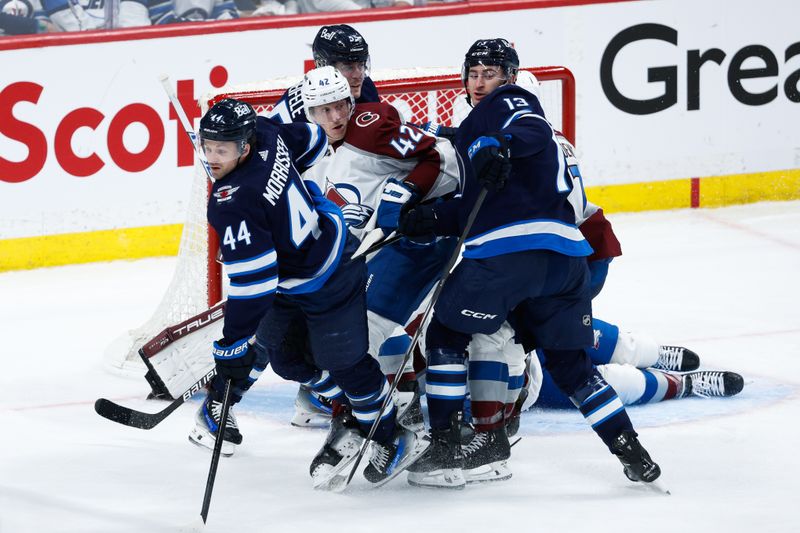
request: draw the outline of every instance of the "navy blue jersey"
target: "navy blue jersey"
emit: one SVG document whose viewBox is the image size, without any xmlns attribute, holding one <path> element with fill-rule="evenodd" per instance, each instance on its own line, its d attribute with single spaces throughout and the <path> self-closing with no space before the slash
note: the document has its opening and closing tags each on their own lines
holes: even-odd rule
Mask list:
<svg viewBox="0 0 800 533">
<path fill-rule="evenodd" d="M 455 141 L 456 147 L 466 163 L 470 145 L 479 137 L 490 134 L 503 133 L 509 141 L 512 167 L 511 174 L 503 191 L 488 193 L 465 242 L 464 257 L 483 258 L 525 250 L 546 249 L 572 256 L 587 256 L 593 251 L 576 227 L 576 208 L 582 213 L 582 206 L 573 206 L 567 198 L 573 187 L 573 178 L 553 128 L 547 120 L 536 96 L 513 84 L 499 87 L 483 99 L 459 126 Z M 440 221 L 439 233 L 456 235 L 462 231 L 480 189 L 471 165 L 465 164 L 467 177 L 462 197 L 436 206 L 437 217 Z"/>
<path fill-rule="evenodd" d="M 301 92 L 302 82 L 288 88 L 269 114 L 269 117 L 282 123 L 299 122 L 310 122 L 305 114 Z M 377 88 L 372 80 L 366 76 L 361 88 L 361 94 L 355 101 L 357 103 L 380 102 Z"/>
<path fill-rule="evenodd" d="M 256 143 L 247 159 L 226 176 L 214 183 L 207 210 L 208 220 L 218 235 L 225 269 L 230 280 L 223 332 L 226 341 L 230 342 L 253 335 L 260 320 L 269 308 L 276 292 L 291 294 L 308 293 L 320 288 L 338 265 L 347 233 L 341 213 L 336 206 L 324 198 L 314 184 L 307 185 L 299 174 L 318 161 L 327 151 L 327 138 L 319 126 L 303 123 L 283 125 L 260 116 L 257 122 Z"/>
</svg>

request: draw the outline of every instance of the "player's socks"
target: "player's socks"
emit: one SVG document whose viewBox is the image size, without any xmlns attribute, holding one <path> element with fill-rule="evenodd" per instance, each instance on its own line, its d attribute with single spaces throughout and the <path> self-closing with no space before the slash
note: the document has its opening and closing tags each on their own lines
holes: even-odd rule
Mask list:
<svg viewBox="0 0 800 533">
<path fill-rule="evenodd" d="M 609 385 L 595 368 L 587 381 L 574 392 L 570 398 L 573 403 L 581 412 L 592 428 L 609 448 L 619 435 L 626 431 L 633 431 L 633 427 L 625 409 L 615 390 Z"/>
</svg>

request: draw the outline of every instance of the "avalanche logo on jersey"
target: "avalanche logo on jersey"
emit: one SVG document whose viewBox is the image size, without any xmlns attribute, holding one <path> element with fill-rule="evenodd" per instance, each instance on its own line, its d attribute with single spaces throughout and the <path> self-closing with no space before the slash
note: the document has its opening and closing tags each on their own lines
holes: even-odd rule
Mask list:
<svg viewBox="0 0 800 533">
<path fill-rule="evenodd" d="M 366 127 L 374 123 L 380 119 L 380 116 L 381 115 L 367 111 L 362 113 L 357 116 L 355 122 L 357 126 L 362 127 Z"/>
<path fill-rule="evenodd" d="M 351 184 L 343 183 L 335 184 L 326 179 L 327 186 L 325 197 L 340 208 L 344 217 L 347 226 L 359 229 L 365 226 L 367 222 L 371 217 L 374 211 L 372 207 L 361 204 L 361 196 L 359 190 Z"/>
<path fill-rule="evenodd" d="M 228 185 L 220 187 L 216 192 L 212 193 L 216 199 L 218 204 L 232 200 L 234 193 L 241 187 L 237 186 L 233 186 Z"/>
</svg>

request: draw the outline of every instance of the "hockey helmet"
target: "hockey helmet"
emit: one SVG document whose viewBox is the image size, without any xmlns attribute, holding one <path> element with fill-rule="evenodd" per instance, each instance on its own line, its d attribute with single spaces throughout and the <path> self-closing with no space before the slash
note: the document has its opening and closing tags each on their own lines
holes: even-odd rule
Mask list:
<svg viewBox="0 0 800 533">
<path fill-rule="evenodd" d="M 332 66 L 324 66 L 311 70 L 306 74 L 302 83 L 301 91 L 306 117 L 317 125 L 324 117 L 315 115 L 315 108 L 336 103 L 343 100 L 347 101 L 349 105 L 348 119 L 353 111 L 355 104 L 348 82 L 337 69 Z"/>
<path fill-rule="evenodd" d="M 466 83 L 470 68 L 481 65 L 486 66 L 501 66 L 507 79 L 515 75 L 519 68 L 519 58 L 517 52 L 507 40 L 500 38 L 493 39 L 483 39 L 475 41 L 467 51 L 462 68 L 462 81 L 466 86 Z"/>
<path fill-rule="evenodd" d="M 245 145 L 251 142 L 255 135 L 257 114 L 251 105 L 245 102 L 230 98 L 225 98 L 212 106 L 200 120 L 199 137 L 200 142 L 207 141 L 232 142 L 237 143 L 238 151 L 237 157 L 244 153 Z"/>
<path fill-rule="evenodd" d="M 318 32 L 312 44 L 313 59 L 318 67 L 333 65 L 338 62 L 363 62 L 368 68 L 369 62 L 369 50 L 368 45 L 361 34 L 349 25 L 343 24 L 322 26 Z"/>
</svg>

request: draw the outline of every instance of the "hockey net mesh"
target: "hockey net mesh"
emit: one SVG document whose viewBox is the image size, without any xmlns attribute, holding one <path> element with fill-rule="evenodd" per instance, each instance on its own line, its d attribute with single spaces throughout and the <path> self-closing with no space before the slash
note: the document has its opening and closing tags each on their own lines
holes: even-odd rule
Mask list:
<svg viewBox="0 0 800 533">
<path fill-rule="evenodd" d="M 145 368 L 137 352 L 139 348 L 170 325 L 177 324 L 207 309 L 223 298 L 225 290 L 222 273 L 214 257 L 218 245 L 206 222 L 206 208 L 209 185 L 204 171 L 198 162 L 196 166 L 174 275 L 161 301 L 150 318 L 141 326 L 122 335 L 107 348 L 104 359 L 106 367 L 117 373 L 142 375 Z M 418 124 L 430 121 L 446 126 L 458 125 L 469 111 L 458 67 L 442 68 L 420 68 L 373 72 L 371 76 L 378 88 L 382 100 L 395 106 L 406 121 Z M 538 81 L 538 96 L 550 122 L 574 142 L 574 78 L 565 67 L 535 67 L 521 69 L 532 73 Z M 202 114 L 220 98 L 231 97 L 249 102 L 260 115 L 267 114 L 286 89 L 303 79 L 299 76 L 276 79 L 246 85 L 225 87 L 221 91 L 203 96 L 200 100 Z M 530 90 L 520 79 L 517 83 Z"/>
</svg>

